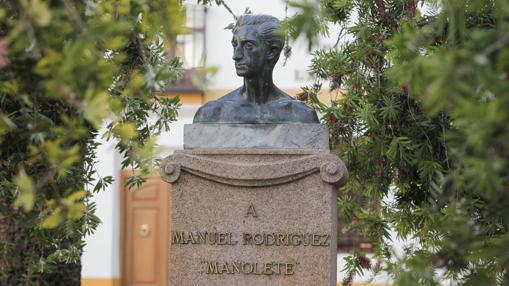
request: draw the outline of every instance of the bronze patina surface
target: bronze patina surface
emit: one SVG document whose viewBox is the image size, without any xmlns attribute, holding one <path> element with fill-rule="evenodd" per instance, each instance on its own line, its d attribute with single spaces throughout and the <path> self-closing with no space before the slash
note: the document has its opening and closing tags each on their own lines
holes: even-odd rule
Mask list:
<svg viewBox="0 0 509 286">
<path fill-rule="evenodd" d="M 233 50 L 233 57 L 237 75 L 244 78 L 243 86 L 225 95 L 217 100 L 211 101 L 200 108 L 194 118 L 194 123 L 286 123 L 290 122 L 315 123 L 319 122 L 316 112 L 304 103 L 296 100 L 275 86 L 273 82 L 273 70 L 283 48 L 284 42 L 277 30 L 280 24 L 279 20 L 273 16 L 263 15 L 242 15 L 238 20 L 234 29 L 232 42 Z"/>
</svg>

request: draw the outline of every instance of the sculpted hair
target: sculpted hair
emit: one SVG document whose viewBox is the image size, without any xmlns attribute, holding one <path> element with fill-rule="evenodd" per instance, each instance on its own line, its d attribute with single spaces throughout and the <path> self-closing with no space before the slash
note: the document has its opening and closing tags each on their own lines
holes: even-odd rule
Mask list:
<svg viewBox="0 0 509 286">
<path fill-rule="evenodd" d="M 246 14 L 240 16 L 237 21 L 235 28 L 233 32 L 239 27 L 244 26 L 256 26 L 258 34 L 261 38 L 268 45 L 277 45 L 278 49 L 277 58 L 276 56 L 275 61 L 277 61 L 282 50 L 284 44 L 284 40 L 281 36 L 277 31 L 280 26 L 280 21 L 275 17 L 269 15 L 255 14 Z"/>
</svg>

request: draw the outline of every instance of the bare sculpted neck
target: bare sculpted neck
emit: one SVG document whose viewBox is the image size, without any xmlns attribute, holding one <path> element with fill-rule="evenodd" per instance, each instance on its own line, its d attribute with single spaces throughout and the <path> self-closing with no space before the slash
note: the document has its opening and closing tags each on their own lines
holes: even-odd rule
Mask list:
<svg viewBox="0 0 509 286">
<path fill-rule="evenodd" d="M 247 101 L 258 105 L 267 103 L 278 98 L 278 94 L 277 89 L 273 82 L 271 72 L 260 77 L 244 78 L 244 84 L 241 89 L 240 93 L 243 98 Z"/>
</svg>

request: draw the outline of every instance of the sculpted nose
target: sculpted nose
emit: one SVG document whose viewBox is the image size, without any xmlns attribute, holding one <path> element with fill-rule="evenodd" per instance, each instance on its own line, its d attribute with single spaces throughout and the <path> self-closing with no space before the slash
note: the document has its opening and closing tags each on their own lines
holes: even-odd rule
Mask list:
<svg viewBox="0 0 509 286">
<path fill-rule="evenodd" d="M 242 59 L 242 51 L 239 47 L 235 47 L 234 50 L 233 57 L 231 58 L 235 61 L 238 61 Z"/>
</svg>

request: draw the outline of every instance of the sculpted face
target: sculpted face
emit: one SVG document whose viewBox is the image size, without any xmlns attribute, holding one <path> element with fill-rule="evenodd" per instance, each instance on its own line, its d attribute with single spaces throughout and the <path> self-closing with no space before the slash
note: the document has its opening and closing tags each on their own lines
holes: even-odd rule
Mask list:
<svg viewBox="0 0 509 286">
<path fill-rule="evenodd" d="M 234 52 L 233 53 L 233 60 L 235 61 L 236 75 L 248 78 L 258 76 L 262 74 L 266 61 L 265 55 L 266 53 L 266 45 L 262 39 L 257 34 L 257 28 L 253 26 L 239 26 L 234 32 L 232 42 Z"/>
</svg>

